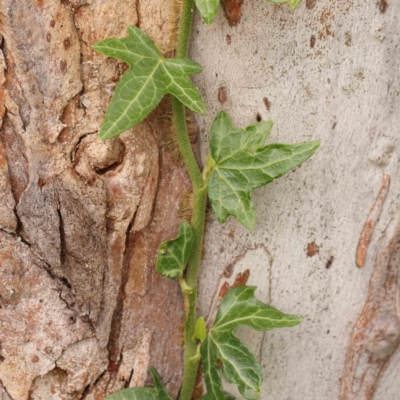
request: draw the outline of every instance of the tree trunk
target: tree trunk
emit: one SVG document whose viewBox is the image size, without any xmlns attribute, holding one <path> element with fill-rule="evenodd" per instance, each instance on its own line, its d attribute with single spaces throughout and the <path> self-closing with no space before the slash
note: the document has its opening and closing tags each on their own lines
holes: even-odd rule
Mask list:
<svg viewBox="0 0 400 400">
<path fill-rule="evenodd" d="M 255 192 L 256 230 L 250 233 L 233 219 L 221 226 L 210 213 L 205 247 L 207 251 L 200 286 L 200 312 L 212 318 L 220 294 L 235 282 L 258 286 L 258 297 L 283 311 L 301 316 L 303 323 L 295 328 L 262 333 L 245 330 L 239 331 L 261 360 L 264 376 L 261 399 L 318 400 L 322 399 L 361 400 L 393 400 L 399 398 L 400 332 L 399 284 L 400 256 L 400 76 L 400 3 L 388 0 L 374 1 L 308 0 L 295 10 L 261 1 L 245 1 L 241 8 L 241 21 L 237 21 L 238 0 L 224 0 L 231 5 L 225 8 L 230 25 L 221 11 L 210 29 L 197 18 L 192 43 L 192 58 L 205 66 L 205 72 L 194 78 L 207 104 L 207 115 L 199 119 L 201 128 L 208 132 L 213 118 L 222 109 L 228 112 L 237 126 L 243 127 L 260 120 L 273 120 L 275 124 L 268 141 L 288 143 L 317 139 L 321 140 L 322 146 L 310 160 L 286 176 Z M 206 138 L 204 134 L 202 153 L 206 151 Z"/>
<path fill-rule="evenodd" d="M 0 248 L 1 352 L 0 377 L 4 399 L 101 399 L 107 394 L 125 387 L 147 384 L 147 367 L 152 364 L 159 370 L 171 394 L 176 395 L 181 382 L 182 366 L 181 331 L 182 307 L 178 285 L 157 275 L 153 267 L 159 242 L 175 235 L 179 221 L 177 210 L 181 194 L 190 187 L 189 179 L 176 154 L 176 146 L 172 139 L 169 105 L 166 101 L 147 121 L 116 139 L 104 142 L 97 139 L 97 133 L 116 83 L 126 68 L 124 64 L 95 53 L 90 46 L 104 38 L 125 36 L 128 25 L 140 24 L 165 52 L 172 50 L 176 39 L 176 17 L 179 13 L 179 2 L 114 0 L 94 1 L 5 0 L 0 2 L 1 56 L 1 139 Z"/>
<path fill-rule="evenodd" d="M 104 38 L 125 36 L 128 24 L 142 27 L 166 54 L 174 50 L 181 0 L 0 0 L 0 6 L 0 290 L 0 400 L 97 399 L 122 388 L 149 384 L 147 369 L 151 364 L 158 370 L 172 397 L 177 395 L 182 378 L 182 306 L 178 284 L 155 274 L 154 263 L 159 243 L 176 235 L 179 220 L 179 201 L 191 185 L 180 160 L 172 131 L 170 105 L 167 98 L 144 123 L 106 143 L 97 139 L 97 133 L 116 83 L 126 68 L 125 64 L 93 52 L 91 45 Z M 397 72 L 400 61 L 399 4 L 385 2 L 308 0 L 295 11 L 260 0 L 248 1 L 225 0 L 215 22 L 209 27 L 197 18 L 193 32 L 192 58 L 204 66 L 204 72 L 195 78 L 207 106 L 208 116 L 199 119 L 203 160 L 206 154 L 206 133 L 217 112 L 225 108 L 236 125 L 243 127 L 260 119 L 276 121 L 270 140 L 291 143 L 315 138 L 323 141 L 320 151 L 302 167 L 254 194 L 257 213 L 257 230 L 250 233 L 233 219 L 221 226 L 210 213 L 206 238 L 199 311 L 211 322 L 221 295 L 232 285 L 246 283 L 258 286 L 258 297 L 283 311 L 304 317 L 300 327 L 265 333 L 238 331 L 260 358 L 264 373 L 262 399 L 292 399 L 393 400 L 400 391 L 398 376 L 400 324 L 398 271 L 400 267 L 400 159 L 400 79 Z"/>
</svg>

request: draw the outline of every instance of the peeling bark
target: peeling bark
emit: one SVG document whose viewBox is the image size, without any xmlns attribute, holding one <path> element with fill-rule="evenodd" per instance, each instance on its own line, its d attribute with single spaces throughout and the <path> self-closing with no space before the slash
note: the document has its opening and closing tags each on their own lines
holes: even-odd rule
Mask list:
<svg viewBox="0 0 400 400">
<path fill-rule="evenodd" d="M 342 387 L 341 400 L 371 400 L 387 367 L 391 357 L 397 349 L 400 343 L 400 314 L 399 310 L 400 288 L 399 276 L 400 264 L 400 219 L 398 215 L 388 227 L 384 236 L 381 240 L 380 249 L 375 261 L 367 297 L 364 307 L 355 325 L 347 350 L 345 366 L 342 378 Z"/>
</svg>

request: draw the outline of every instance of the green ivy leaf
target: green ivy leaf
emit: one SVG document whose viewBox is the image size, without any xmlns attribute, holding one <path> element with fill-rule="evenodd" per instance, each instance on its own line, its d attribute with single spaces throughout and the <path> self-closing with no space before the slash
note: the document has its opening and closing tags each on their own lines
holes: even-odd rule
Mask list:
<svg viewBox="0 0 400 400">
<path fill-rule="evenodd" d="M 180 224 L 178 235 L 176 238 L 162 243 L 159 247 L 159 252 L 157 257 L 156 268 L 157 272 L 162 275 L 171 279 L 179 278 L 185 268 L 192 250 L 194 242 L 194 235 L 192 227 L 188 222 L 185 221 Z"/>
<path fill-rule="evenodd" d="M 135 26 L 128 26 L 128 38 L 112 38 L 101 41 L 92 46 L 95 50 L 107 56 L 119 59 L 128 63 L 130 67 L 125 73 L 117 86 L 99 133 L 100 139 L 109 139 L 129 129 L 143 120 L 158 104 L 166 93 L 170 93 L 190 109 L 200 114 L 205 114 L 205 106 L 197 89 L 189 79 L 190 74 L 200 73 L 203 69 L 200 65 L 188 59 L 165 59 L 148 35 Z"/>
<path fill-rule="evenodd" d="M 172 400 L 168 393 L 165 389 L 159 376 L 157 372 L 154 368 L 150 367 L 149 370 L 153 378 L 154 388 L 140 388 L 138 387 L 125 389 L 112 394 L 113 395 L 106 396 L 105 400 Z"/>
<path fill-rule="evenodd" d="M 219 4 L 219 0 L 195 0 L 196 5 L 203 19 L 207 24 L 211 24 L 216 16 Z"/>
<path fill-rule="evenodd" d="M 236 384 L 243 397 L 249 400 L 258 399 L 262 378 L 261 366 L 245 344 L 232 334 L 233 330 L 239 326 L 247 326 L 260 331 L 264 331 L 277 328 L 290 327 L 297 325 L 302 321 L 298 317 L 285 314 L 257 300 L 254 295 L 255 287 L 242 286 L 231 289 L 223 299 L 221 303 L 214 323 L 201 347 L 204 376 L 207 389 L 207 400 L 218 400 L 226 398 L 223 390 L 222 383 L 217 364 L 218 359 L 222 362 L 222 372 L 224 377 L 228 382 Z"/>
<path fill-rule="evenodd" d="M 208 174 L 208 195 L 217 219 L 222 223 L 231 215 L 235 216 L 243 225 L 252 230 L 255 226 L 255 219 L 254 206 L 251 196 L 253 190 L 269 183 L 283 175 L 312 156 L 320 145 L 320 141 L 314 141 L 289 145 L 277 144 L 264 145 L 272 127 L 272 122 L 263 122 L 249 126 L 243 130 L 233 126 L 226 112 L 221 112 L 215 119 L 210 132 L 210 154 L 207 162 Z"/>
</svg>

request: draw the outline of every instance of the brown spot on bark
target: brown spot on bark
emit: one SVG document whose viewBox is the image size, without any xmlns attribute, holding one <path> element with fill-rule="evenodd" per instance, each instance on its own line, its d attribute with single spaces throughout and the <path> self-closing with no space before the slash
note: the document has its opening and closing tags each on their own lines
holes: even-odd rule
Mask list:
<svg viewBox="0 0 400 400">
<path fill-rule="evenodd" d="M 314 242 L 312 242 L 307 245 L 307 252 L 306 252 L 308 257 L 312 257 L 319 253 L 319 246 Z"/>
<path fill-rule="evenodd" d="M 230 285 L 226 282 L 224 282 L 224 283 L 221 287 L 219 293 L 219 298 L 222 299 L 226 294 L 229 290 L 230 289 Z"/>
<path fill-rule="evenodd" d="M 56 21 L 55 20 L 51 20 L 50 25 L 52 27 L 54 27 L 56 23 Z"/>
<path fill-rule="evenodd" d="M 60 69 L 63 74 L 65 74 L 67 70 L 67 62 L 65 60 L 61 60 L 60 63 Z"/>
<path fill-rule="evenodd" d="M 48 33 L 46 35 L 46 40 L 49 44 L 51 40 L 51 35 L 52 34 Z"/>
<path fill-rule="evenodd" d="M 268 98 L 266 97 L 264 97 L 263 100 L 265 106 L 268 112 L 269 110 L 270 112 L 271 106 L 271 104 Z"/>
<path fill-rule="evenodd" d="M 43 185 L 44 187 L 44 182 L 42 178 L 40 177 L 38 178 L 38 182 L 37 184 L 40 190 L 41 188 L 42 190 Z"/>
<path fill-rule="evenodd" d="M 225 268 L 223 272 L 222 276 L 226 278 L 230 278 L 232 275 L 234 267 L 234 263 L 230 263 L 232 264 L 228 264 Z"/>
<path fill-rule="evenodd" d="M 66 38 L 63 42 L 64 47 L 67 51 L 71 46 L 71 42 L 70 38 Z"/>
<path fill-rule="evenodd" d="M 79 115 L 77 115 L 77 110 L 79 107 L 80 100 L 80 96 L 78 95 L 72 99 L 64 109 L 62 117 L 62 122 L 65 126 L 60 133 L 57 140 L 61 143 L 68 143 L 72 138 L 74 129 L 78 119 L 79 119 Z"/>
<path fill-rule="evenodd" d="M 232 286 L 232 288 L 246 285 L 248 280 L 250 276 L 250 271 L 251 270 L 247 269 L 241 273 L 238 274 L 235 278 L 235 280 Z"/>
<path fill-rule="evenodd" d="M 226 37 L 226 41 L 229 46 L 231 43 L 231 35 L 227 34 Z"/>
<path fill-rule="evenodd" d="M 31 359 L 32 363 L 36 363 L 39 362 L 39 357 L 36 355 L 32 356 Z"/>
<path fill-rule="evenodd" d="M 222 299 L 227 293 L 232 288 L 246 285 L 247 282 L 250 276 L 250 271 L 251 270 L 247 269 L 241 273 L 237 274 L 235 278 L 234 282 L 231 286 L 228 282 L 224 282 L 224 283 L 221 287 L 219 294 L 219 298 Z"/>
<path fill-rule="evenodd" d="M 218 100 L 222 105 L 226 103 L 228 99 L 228 95 L 227 90 L 225 86 L 220 86 L 218 90 Z"/>
<path fill-rule="evenodd" d="M 61 143 L 69 143 L 69 142 L 71 139 L 71 129 L 68 127 L 66 127 L 62 129 L 58 137 L 58 141 Z"/>
<path fill-rule="evenodd" d="M 309 9 L 313 9 L 315 7 L 317 0 L 306 0 L 306 7 Z"/>
<path fill-rule="evenodd" d="M 256 120 L 257 122 L 261 122 L 262 121 L 262 117 L 260 113 L 257 113 L 256 116 Z"/>
<path fill-rule="evenodd" d="M 222 0 L 222 4 L 224 11 L 226 17 L 230 26 L 235 26 L 239 24 L 241 19 L 241 7 L 243 3 L 243 0 Z"/>
<path fill-rule="evenodd" d="M 388 4 L 386 0 L 380 0 L 378 5 L 379 7 L 379 9 L 381 13 L 385 13 L 388 7 Z"/>
<path fill-rule="evenodd" d="M 363 267 L 367 253 L 368 247 L 372 237 L 375 226 L 379 219 L 382 209 L 385 200 L 388 193 L 390 182 L 390 177 L 387 173 L 383 177 L 380 190 L 376 200 L 371 209 L 368 216 L 363 228 L 359 241 L 357 249 L 356 261 L 357 267 Z"/>
<path fill-rule="evenodd" d="M 315 35 L 311 35 L 310 40 L 310 48 L 314 48 L 316 40 L 316 39 Z"/>
<path fill-rule="evenodd" d="M 332 266 L 334 260 L 334 256 L 330 256 L 330 257 L 327 262 L 325 268 L 328 269 Z"/>
</svg>

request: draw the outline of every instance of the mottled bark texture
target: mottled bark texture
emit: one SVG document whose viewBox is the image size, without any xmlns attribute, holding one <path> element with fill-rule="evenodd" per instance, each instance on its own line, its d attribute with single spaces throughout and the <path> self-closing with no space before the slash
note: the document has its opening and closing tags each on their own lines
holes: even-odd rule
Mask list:
<svg viewBox="0 0 400 400">
<path fill-rule="evenodd" d="M 154 269 L 155 254 L 159 242 L 175 235 L 178 225 L 177 206 L 181 195 L 190 185 L 185 170 L 176 160 L 170 134 L 171 120 L 167 101 L 143 123 L 113 140 L 102 142 L 97 139 L 97 133 L 115 86 L 126 67 L 123 63 L 95 53 L 91 44 L 108 37 L 124 37 L 128 25 L 138 25 L 152 37 L 163 51 L 171 52 L 174 47 L 179 6 L 178 1 L 146 0 L 0 0 L 0 299 L 0 399 L 26 400 L 75 399 L 102 399 L 104 395 L 125 387 L 147 384 L 147 366 L 152 365 L 158 369 L 171 394 L 176 394 L 181 380 L 182 358 L 180 331 L 182 312 L 179 290 L 176 283 L 157 276 Z"/>
</svg>

